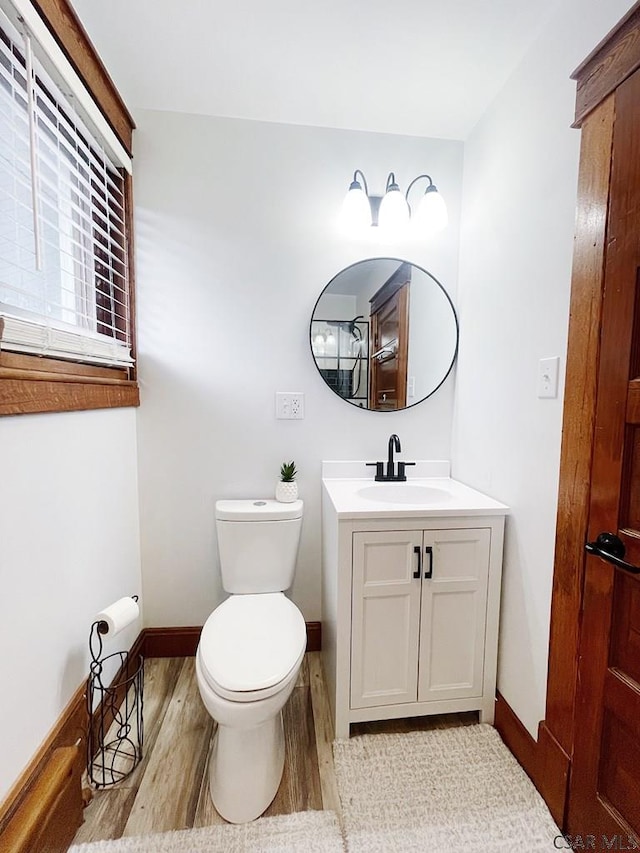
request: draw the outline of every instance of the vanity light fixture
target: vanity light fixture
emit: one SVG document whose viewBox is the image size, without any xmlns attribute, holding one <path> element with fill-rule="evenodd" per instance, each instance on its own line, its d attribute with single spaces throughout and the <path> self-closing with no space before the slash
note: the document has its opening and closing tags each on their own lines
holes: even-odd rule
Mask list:
<svg viewBox="0 0 640 853">
<path fill-rule="evenodd" d="M 332 331 L 328 330 L 326 334 L 325 341 L 325 354 L 329 356 L 335 356 L 337 353 L 337 345 L 336 338 Z"/>
<path fill-rule="evenodd" d="M 388 174 L 384 196 L 370 195 L 364 172 L 356 168 L 341 210 L 340 219 L 343 230 L 352 235 L 364 234 L 369 226 L 378 227 L 388 237 L 400 236 L 405 232 L 410 224 L 414 233 L 430 234 L 441 230 L 447 225 L 448 219 L 446 205 L 429 175 L 420 174 L 409 183 L 406 193 L 403 195 L 393 172 Z M 414 212 L 409 205 L 409 193 L 416 183 L 424 178 L 429 182 Z"/>
<path fill-rule="evenodd" d="M 313 350 L 315 355 L 320 356 L 337 356 L 337 342 L 336 337 L 331 329 L 327 326 L 323 331 L 318 331 L 313 338 Z"/>
<path fill-rule="evenodd" d="M 319 332 L 313 337 L 313 350 L 315 355 L 320 356 L 324 356 L 326 352 L 326 339 L 325 335 Z"/>
</svg>

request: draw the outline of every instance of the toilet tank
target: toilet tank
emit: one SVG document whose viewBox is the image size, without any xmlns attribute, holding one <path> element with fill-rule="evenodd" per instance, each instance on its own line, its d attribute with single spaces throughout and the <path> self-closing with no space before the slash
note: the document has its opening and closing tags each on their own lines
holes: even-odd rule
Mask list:
<svg viewBox="0 0 640 853">
<path fill-rule="evenodd" d="M 284 591 L 292 585 L 295 571 L 303 514 L 303 503 L 300 499 L 289 503 L 258 499 L 254 500 L 221 500 L 216 502 L 216 523 L 223 589 L 232 594 L 266 593 Z"/>
</svg>

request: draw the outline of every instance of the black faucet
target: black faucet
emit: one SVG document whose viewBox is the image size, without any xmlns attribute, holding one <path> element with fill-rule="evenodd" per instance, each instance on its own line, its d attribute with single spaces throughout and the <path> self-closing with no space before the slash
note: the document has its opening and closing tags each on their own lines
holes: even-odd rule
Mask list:
<svg viewBox="0 0 640 853">
<path fill-rule="evenodd" d="M 396 479 L 395 475 L 394 454 L 394 450 L 399 453 L 401 452 L 401 445 L 400 440 L 397 434 L 392 434 L 389 439 L 388 444 L 388 454 L 386 475 L 387 479 Z"/>
<path fill-rule="evenodd" d="M 384 462 L 366 463 L 367 465 L 376 467 L 375 481 L 392 481 L 397 482 L 406 481 L 405 467 L 410 466 L 414 466 L 416 462 L 410 462 L 398 461 L 397 466 L 397 473 L 395 469 L 394 452 L 401 452 L 401 445 L 400 440 L 397 434 L 392 434 L 389 439 L 388 446 L 388 455 L 386 473 L 384 473 Z"/>
</svg>

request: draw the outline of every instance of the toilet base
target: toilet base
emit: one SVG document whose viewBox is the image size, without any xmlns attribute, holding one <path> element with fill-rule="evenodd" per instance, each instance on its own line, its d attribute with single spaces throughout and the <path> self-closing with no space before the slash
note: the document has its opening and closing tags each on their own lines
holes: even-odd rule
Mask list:
<svg viewBox="0 0 640 853">
<path fill-rule="evenodd" d="M 219 725 L 216 732 L 210 763 L 210 793 L 215 808 L 224 819 L 232 823 L 244 823 L 254 820 L 266 810 L 276 795 L 283 773 L 285 750 L 282 710 L 255 728 L 242 729 Z"/>
</svg>

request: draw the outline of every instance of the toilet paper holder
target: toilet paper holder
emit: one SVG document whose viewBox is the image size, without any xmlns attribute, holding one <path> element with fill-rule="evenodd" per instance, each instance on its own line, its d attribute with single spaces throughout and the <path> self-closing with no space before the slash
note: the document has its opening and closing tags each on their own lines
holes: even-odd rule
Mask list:
<svg viewBox="0 0 640 853">
<path fill-rule="evenodd" d="M 132 657 L 128 651 L 120 651 L 103 656 L 104 638 L 109 632 L 104 630 L 106 623 L 99 618 L 91 624 L 89 639 L 90 662 L 87 688 L 88 731 L 87 736 L 87 774 L 94 787 L 101 788 L 116 784 L 130 775 L 142 759 L 143 737 L 143 702 L 144 660 L 142 655 Z M 138 596 L 130 596 L 134 601 L 138 602 Z"/>
</svg>

